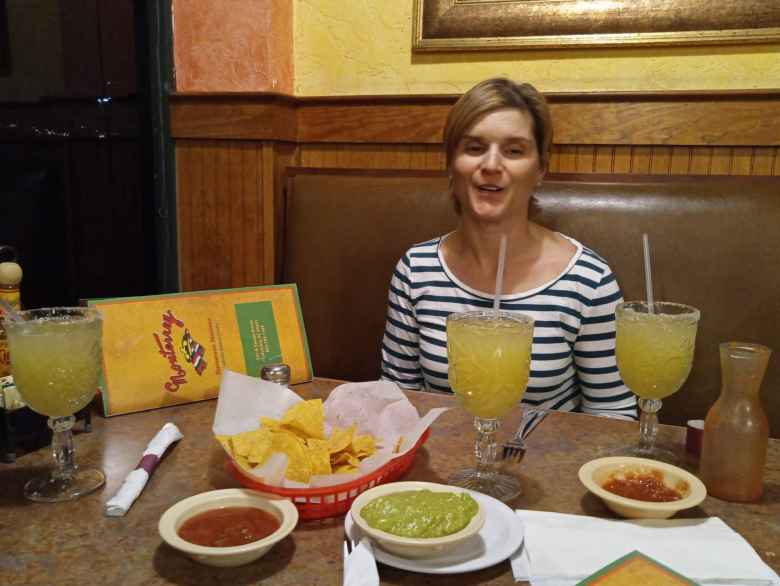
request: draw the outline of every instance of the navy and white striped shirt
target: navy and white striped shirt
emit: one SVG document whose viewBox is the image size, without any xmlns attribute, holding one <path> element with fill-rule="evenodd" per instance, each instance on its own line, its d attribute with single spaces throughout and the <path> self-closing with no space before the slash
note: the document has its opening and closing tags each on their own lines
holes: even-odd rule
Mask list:
<svg viewBox="0 0 780 586">
<path fill-rule="evenodd" d="M 529 314 L 535 319 L 530 378 L 523 402 L 540 408 L 582 412 L 626 418 L 636 418 L 636 398 L 621 380 L 615 360 L 615 308 L 623 299 L 615 277 L 604 259 L 572 238 L 566 237 L 578 248 L 566 268 L 553 280 L 533 290 L 501 296 L 501 309 Z M 451 392 L 447 379 L 446 318 L 450 313 L 493 307 L 492 296 L 469 287 L 457 279 L 446 266 L 440 250 L 442 237 L 412 246 L 398 262 L 390 283 L 387 320 L 382 347 L 382 378 L 393 381 L 403 388 Z"/>
</svg>

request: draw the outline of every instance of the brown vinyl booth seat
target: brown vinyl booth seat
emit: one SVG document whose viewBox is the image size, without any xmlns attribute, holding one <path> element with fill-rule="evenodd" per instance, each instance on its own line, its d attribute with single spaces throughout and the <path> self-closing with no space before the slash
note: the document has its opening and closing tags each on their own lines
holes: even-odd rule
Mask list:
<svg viewBox="0 0 780 586">
<path fill-rule="evenodd" d="M 541 210 L 536 221 L 575 238 L 608 259 L 627 300 L 645 298 L 641 234 L 649 233 L 655 298 L 693 305 L 701 310 L 693 369 L 682 390 L 666 399 L 660 415 L 662 422 L 684 424 L 687 419 L 703 418 L 720 393 L 719 343 L 731 340 L 763 343 L 780 354 L 780 180 L 773 178 L 691 177 L 620 175 L 549 175 L 538 194 Z M 380 377 L 380 347 L 384 327 L 388 285 L 395 264 L 410 245 L 451 231 L 457 220 L 447 196 L 447 180 L 444 172 L 290 168 L 286 180 L 281 282 L 297 282 L 315 375 L 350 380 L 371 380 Z M 771 436 L 780 438 L 780 355 L 772 356 L 762 387 L 762 401 L 770 421 Z"/>
</svg>

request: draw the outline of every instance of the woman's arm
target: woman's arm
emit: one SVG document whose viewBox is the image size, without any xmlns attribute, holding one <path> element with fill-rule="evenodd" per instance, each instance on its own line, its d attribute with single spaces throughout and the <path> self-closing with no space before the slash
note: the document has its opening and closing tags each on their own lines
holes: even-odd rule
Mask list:
<svg viewBox="0 0 780 586">
<path fill-rule="evenodd" d="M 626 419 L 636 419 L 636 397 L 622 381 L 617 367 L 615 355 L 615 307 L 624 300 L 614 275 L 607 266 L 589 304 L 583 312 L 581 327 L 574 346 L 574 359 L 582 394 L 582 411 L 588 413 Z"/>
<path fill-rule="evenodd" d="M 423 388 L 423 379 L 419 362 L 419 328 L 413 306 L 412 296 L 410 256 L 406 254 L 397 264 L 390 282 L 386 326 L 381 348 L 382 362 L 382 379 L 394 382 L 403 388 L 417 390 Z"/>
</svg>

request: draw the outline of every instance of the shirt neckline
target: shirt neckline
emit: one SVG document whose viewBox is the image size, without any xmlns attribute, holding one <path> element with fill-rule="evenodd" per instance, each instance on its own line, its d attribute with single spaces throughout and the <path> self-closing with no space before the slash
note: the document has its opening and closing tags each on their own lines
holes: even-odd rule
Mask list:
<svg viewBox="0 0 780 586">
<path fill-rule="evenodd" d="M 557 275 L 547 282 L 539 286 L 532 289 L 520 292 L 508 294 L 503 294 L 499 297 L 501 301 L 510 301 L 524 298 L 532 296 L 552 286 L 566 274 L 568 273 L 581 256 L 583 249 L 583 245 L 573 238 L 559 232 L 555 232 L 575 245 L 576 250 L 563 270 Z M 471 287 L 458 279 L 450 269 L 445 261 L 441 250 L 441 246 L 445 239 L 453 233 L 451 232 L 440 236 L 436 245 L 436 253 L 443 271 L 449 280 L 465 291 L 475 296 L 487 299 L 493 299 L 494 295 Z"/>
</svg>

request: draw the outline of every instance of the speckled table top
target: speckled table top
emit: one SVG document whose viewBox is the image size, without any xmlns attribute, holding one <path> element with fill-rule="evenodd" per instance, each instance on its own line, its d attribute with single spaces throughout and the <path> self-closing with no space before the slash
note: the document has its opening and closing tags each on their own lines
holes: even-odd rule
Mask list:
<svg viewBox="0 0 780 586">
<path fill-rule="evenodd" d="M 222 584 L 337 585 L 341 583 L 341 548 L 344 517 L 300 523 L 293 534 L 256 562 L 239 568 L 223 569 L 199 565 L 161 542 L 156 525 L 163 511 L 181 499 L 203 491 L 240 486 L 226 471 L 223 449 L 212 439 L 211 427 L 216 401 L 205 402 L 110 418 L 93 417 L 94 431 L 76 435 L 77 461 L 102 467 L 108 481 L 102 490 L 71 503 L 43 504 L 27 502 L 22 496 L 23 483 L 49 466 L 49 449 L 20 456 L 15 464 L 0 464 L 0 581 L 4 584 L 179 584 Z M 637 424 L 582 415 L 554 413 L 546 418 L 529 438 L 527 455 L 520 465 L 510 465 L 524 484 L 524 494 L 510 505 L 521 508 L 608 517 L 612 514 L 580 484 L 576 474 L 580 466 L 606 449 L 636 441 Z M 771 440 L 762 502 L 748 505 L 729 503 L 710 497 L 681 516 L 696 517 L 718 516 L 746 538 L 773 570 L 780 571 L 780 440 Z M 404 479 L 444 482 L 450 473 L 472 462 L 474 438 L 470 419 L 450 397 L 412 392 L 409 397 L 422 414 L 434 406 L 454 406 L 435 422 L 430 436 Z M 135 467 L 147 442 L 166 421 L 175 421 L 185 436 L 166 456 L 125 518 L 108 518 L 103 515 L 104 504 L 118 488 L 127 473 Z M 419 574 L 380 565 L 381 584 L 514 584 L 508 561 L 486 569 L 453 577 Z M 321 380 L 294 387 L 304 397 L 324 396 L 337 382 Z M 684 429 L 661 426 L 661 441 L 682 450 Z M 502 430 L 507 434 L 515 427 L 518 413 L 512 413 Z"/>
</svg>

